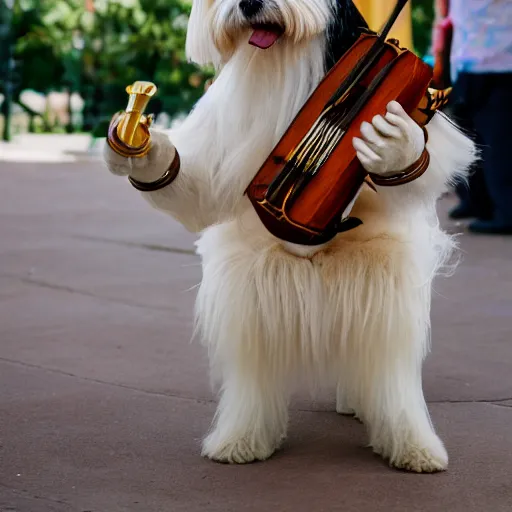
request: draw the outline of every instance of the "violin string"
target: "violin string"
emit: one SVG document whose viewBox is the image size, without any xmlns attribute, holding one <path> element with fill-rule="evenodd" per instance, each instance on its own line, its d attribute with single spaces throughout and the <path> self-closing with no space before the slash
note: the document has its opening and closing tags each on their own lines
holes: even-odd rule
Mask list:
<svg viewBox="0 0 512 512">
<path fill-rule="evenodd" d="M 266 194 L 267 200 L 271 201 L 279 194 L 283 187 L 292 177 L 295 178 L 297 173 L 302 171 L 301 170 L 299 165 L 302 160 L 301 156 L 310 146 L 312 138 L 314 142 L 318 137 L 318 131 L 322 128 L 329 113 L 329 110 L 322 113 L 308 133 L 303 139 L 300 144 L 287 159 L 287 161 L 282 171 L 276 177 L 269 186 Z"/>
<path fill-rule="evenodd" d="M 329 133 L 327 145 L 323 144 L 319 146 L 315 152 L 308 161 L 303 173 L 315 174 L 323 164 L 331 153 L 334 148 L 339 142 L 345 132 L 338 126 L 333 126 Z"/>
<path fill-rule="evenodd" d="M 330 144 L 333 136 L 338 132 L 340 127 L 335 123 L 326 123 L 326 126 L 324 130 L 316 144 L 312 147 L 310 152 L 306 156 L 306 166 L 303 172 L 308 172 L 312 165 L 315 165 L 315 163 L 323 152 L 325 151 L 326 144 Z"/>
<path fill-rule="evenodd" d="M 340 124 L 346 111 L 338 106 L 334 106 L 323 113 L 310 131 L 309 135 L 304 138 L 299 148 L 297 148 L 293 156 L 285 165 L 283 170 L 270 185 L 267 190 L 267 200 L 272 201 L 291 177 L 296 178 L 298 174 L 308 173 L 313 165 L 315 166 L 315 174 L 319 167 L 317 160 L 319 154 L 322 157 L 320 167 L 326 159 L 325 155 L 330 153 L 334 146 L 341 140 Z M 325 149 L 325 141 L 338 130 L 338 135 Z"/>
<path fill-rule="evenodd" d="M 318 136 L 319 130 L 321 131 L 325 125 L 326 120 L 328 119 L 330 114 L 333 107 L 329 107 L 329 109 L 323 111 L 318 120 L 313 126 L 311 130 L 306 134 L 299 145 L 292 153 L 289 159 L 289 161 L 295 160 L 300 158 L 303 153 Z"/>
<path fill-rule="evenodd" d="M 322 156 L 316 163 L 313 168 L 306 172 L 302 173 L 299 179 L 295 183 L 291 192 L 287 198 L 287 204 L 289 208 L 303 189 L 307 182 L 316 174 L 323 164 L 327 159 L 343 136 L 344 132 L 340 129 L 337 137 L 333 139 L 325 150 Z"/>
<path fill-rule="evenodd" d="M 307 147 L 306 145 L 300 154 L 298 154 L 296 160 L 293 164 L 299 166 L 305 161 L 308 161 L 314 158 L 314 154 L 321 148 L 325 141 L 325 140 L 333 126 L 329 121 L 328 118 L 324 119 L 322 124 L 319 128 L 318 133 L 315 134 L 313 140 L 308 141 Z"/>
<path fill-rule="evenodd" d="M 341 119 L 346 109 L 341 109 L 336 106 L 326 114 L 323 120 L 322 126 L 319 127 L 320 130 L 315 134 L 313 139 L 308 142 L 307 147 L 296 157 L 299 163 L 304 160 L 304 158 L 310 159 L 313 157 L 311 151 L 312 150 L 318 151 L 325 142 L 326 138 L 328 138 L 332 130 L 336 128 L 337 124 Z M 303 151 L 310 149 L 306 153 Z"/>
<path fill-rule="evenodd" d="M 335 107 L 330 113 L 331 115 L 327 117 L 323 128 L 316 141 L 312 141 L 312 148 L 305 156 L 305 157 L 309 163 L 308 168 L 315 162 L 322 150 L 334 134 L 338 129 L 345 113 L 345 109 Z"/>
</svg>

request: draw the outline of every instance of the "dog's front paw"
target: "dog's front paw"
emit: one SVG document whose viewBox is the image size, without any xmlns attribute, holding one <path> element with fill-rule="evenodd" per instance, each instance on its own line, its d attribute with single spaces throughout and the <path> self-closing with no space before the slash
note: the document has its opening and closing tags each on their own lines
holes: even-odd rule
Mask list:
<svg viewBox="0 0 512 512">
<path fill-rule="evenodd" d="M 389 102 L 385 116 L 375 116 L 371 123 L 363 122 L 361 126 L 361 138 L 353 138 L 353 145 L 359 160 L 367 172 L 384 176 L 397 173 L 411 166 L 421 155 L 425 146 L 425 138 L 422 130 L 397 102 Z"/>
<path fill-rule="evenodd" d="M 146 156 L 137 158 L 133 157 L 128 158 L 120 155 L 113 150 L 107 143 L 104 147 L 103 157 L 109 171 L 113 174 L 120 176 L 130 176 L 140 181 L 149 182 L 159 179 L 167 170 L 175 157 L 176 150 L 169 138 L 165 133 L 156 131 L 151 131 L 151 148 L 149 152 Z"/>
<path fill-rule="evenodd" d="M 448 454 L 440 439 L 436 435 L 427 443 L 405 443 L 391 455 L 387 449 L 377 448 L 374 451 L 389 460 L 390 466 L 418 473 L 431 473 L 445 471 L 448 466 Z"/>
<path fill-rule="evenodd" d="M 206 457 L 217 462 L 233 464 L 244 464 L 268 459 L 274 452 L 276 448 L 249 436 L 246 437 L 222 439 L 218 432 L 214 431 L 203 442 L 202 456 Z"/>
<path fill-rule="evenodd" d="M 446 450 L 442 447 L 438 450 L 434 450 L 431 448 L 424 448 L 420 446 L 411 445 L 398 457 L 395 460 L 391 461 L 391 465 L 397 468 L 419 473 L 431 473 L 445 471 L 448 466 L 448 456 Z"/>
</svg>

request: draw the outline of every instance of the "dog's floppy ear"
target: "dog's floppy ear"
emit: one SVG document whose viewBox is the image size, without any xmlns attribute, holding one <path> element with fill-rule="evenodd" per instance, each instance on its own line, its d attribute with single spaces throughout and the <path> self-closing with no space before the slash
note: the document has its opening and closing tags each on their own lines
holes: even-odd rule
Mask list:
<svg viewBox="0 0 512 512">
<path fill-rule="evenodd" d="M 364 30 L 368 28 L 367 22 L 354 4 L 352 0 L 334 0 L 333 18 L 327 29 L 327 44 L 325 57 L 327 70 L 329 70 L 355 42 Z"/>
<path fill-rule="evenodd" d="M 188 24 L 186 42 L 186 55 L 188 60 L 202 66 L 215 65 L 219 62 L 219 55 L 213 42 L 208 21 L 208 13 L 212 0 L 193 0 Z"/>
</svg>

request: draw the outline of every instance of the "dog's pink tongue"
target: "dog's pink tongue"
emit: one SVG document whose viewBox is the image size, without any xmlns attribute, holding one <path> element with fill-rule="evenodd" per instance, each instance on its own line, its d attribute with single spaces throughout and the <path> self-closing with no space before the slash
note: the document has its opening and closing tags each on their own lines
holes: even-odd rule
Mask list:
<svg viewBox="0 0 512 512">
<path fill-rule="evenodd" d="M 255 29 L 248 43 L 261 49 L 267 49 L 273 45 L 277 40 L 281 34 L 271 30 L 261 29 Z"/>
</svg>

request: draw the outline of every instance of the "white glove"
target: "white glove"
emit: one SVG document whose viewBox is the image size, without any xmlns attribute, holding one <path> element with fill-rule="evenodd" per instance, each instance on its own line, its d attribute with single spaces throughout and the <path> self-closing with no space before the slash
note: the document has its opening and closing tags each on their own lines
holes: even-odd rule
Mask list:
<svg viewBox="0 0 512 512">
<path fill-rule="evenodd" d="M 406 169 L 420 158 L 425 146 L 425 140 L 423 131 L 413 119 L 409 116 L 398 102 L 392 100 L 387 107 L 387 112 L 384 117 L 379 115 L 374 117 L 371 124 L 364 121 L 361 126 L 362 139 L 355 137 L 353 141 L 353 146 L 362 165 L 367 172 L 383 176 L 395 174 Z"/>
<path fill-rule="evenodd" d="M 128 175 L 137 180 L 143 182 L 150 182 L 158 180 L 168 169 L 174 158 L 176 149 L 166 134 L 158 131 L 151 131 L 151 148 L 149 152 L 146 156 L 140 158 L 124 157 L 113 151 L 108 144 L 105 144 L 103 155 L 105 161 L 110 172 L 116 175 L 123 176 Z"/>
</svg>

